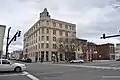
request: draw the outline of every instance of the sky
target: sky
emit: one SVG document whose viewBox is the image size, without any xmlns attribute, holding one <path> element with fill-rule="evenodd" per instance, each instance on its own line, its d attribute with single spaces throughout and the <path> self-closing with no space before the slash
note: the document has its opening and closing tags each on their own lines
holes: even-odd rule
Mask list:
<svg viewBox="0 0 120 80">
<path fill-rule="evenodd" d="M 42 9 L 47 8 L 49 13 L 50 14 L 52 19 L 55 19 L 73 23 L 76 24 L 77 37 L 81 39 L 86 39 L 91 42 L 93 42 L 97 44 L 112 43 L 120 43 L 120 39 L 118 36 L 117 38 L 101 39 L 100 38 L 104 32 L 107 36 L 108 35 L 120 34 L 119 32 L 120 28 L 120 8 L 118 7 L 114 7 L 114 5 L 120 5 L 116 3 L 115 0 L 0 0 L 0 25 L 6 25 L 6 31 L 4 41 L 4 50 L 5 52 L 6 41 L 7 29 L 10 27 L 12 27 L 10 33 L 10 39 L 14 35 L 16 31 L 21 30 L 22 32 L 22 33 L 21 37 L 17 38 L 17 41 L 12 43 L 9 48 L 9 52 L 13 51 L 14 50 L 18 50 L 23 49 L 23 36 L 26 31 L 38 20 L 39 20 L 39 14 L 44 10 Z"/>
</svg>

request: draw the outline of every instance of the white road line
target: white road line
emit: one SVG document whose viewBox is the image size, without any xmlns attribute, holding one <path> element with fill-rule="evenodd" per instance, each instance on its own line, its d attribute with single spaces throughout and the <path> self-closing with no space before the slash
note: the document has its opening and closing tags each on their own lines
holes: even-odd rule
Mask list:
<svg viewBox="0 0 120 80">
<path fill-rule="evenodd" d="M 33 80 L 41 80 L 32 75 L 27 72 L 23 72 L 23 74 L 24 74 L 28 77 Z"/>
<path fill-rule="evenodd" d="M 113 79 L 117 78 L 120 78 L 120 76 L 102 76 L 102 78 L 115 78 Z"/>
<path fill-rule="evenodd" d="M 3 74 L 5 75 L 0 75 L 1 76 L 15 76 L 26 75 L 24 74 L 5 74 L 7 75 Z"/>
<path fill-rule="evenodd" d="M 50 64 L 53 65 L 65 66 L 78 67 L 89 68 L 102 69 L 107 69 L 116 70 L 120 70 L 120 67 L 107 67 L 103 66 L 105 67 L 101 66 L 93 66 L 81 65 L 77 65 L 65 64 Z M 48 65 L 50 65 L 49 63 Z"/>
</svg>

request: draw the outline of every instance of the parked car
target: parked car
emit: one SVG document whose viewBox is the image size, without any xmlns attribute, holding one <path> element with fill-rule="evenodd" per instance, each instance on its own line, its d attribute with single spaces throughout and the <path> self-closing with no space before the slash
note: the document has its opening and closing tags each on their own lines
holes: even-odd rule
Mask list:
<svg viewBox="0 0 120 80">
<path fill-rule="evenodd" d="M 0 59 L 0 71 L 11 71 L 20 72 L 25 70 L 26 68 L 25 64 L 18 63 L 14 63 L 7 59 Z"/>
<path fill-rule="evenodd" d="M 118 61 L 120 61 L 120 59 L 115 60 Z"/>
<path fill-rule="evenodd" d="M 76 60 L 71 60 L 70 63 L 84 63 L 84 60 L 80 59 Z"/>
<path fill-rule="evenodd" d="M 26 59 L 22 59 L 22 63 L 23 62 L 31 63 L 32 61 L 32 59 L 28 58 L 24 58 Z"/>
</svg>

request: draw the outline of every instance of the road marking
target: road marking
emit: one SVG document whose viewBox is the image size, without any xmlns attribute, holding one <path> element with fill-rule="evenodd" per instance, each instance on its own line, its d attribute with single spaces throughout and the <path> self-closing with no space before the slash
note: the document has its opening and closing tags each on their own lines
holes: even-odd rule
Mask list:
<svg viewBox="0 0 120 80">
<path fill-rule="evenodd" d="M 23 74 L 24 74 L 28 77 L 33 80 L 41 80 L 32 75 L 27 72 L 23 72 Z"/>
<path fill-rule="evenodd" d="M 120 67 L 107 67 L 103 66 L 105 67 L 101 66 L 93 66 L 81 65 L 77 65 L 65 64 L 47 64 L 49 65 L 53 65 L 66 66 L 76 67 L 89 68 L 102 69 L 107 69 L 116 70 L 120 70 Z"/>
<path fill-rule="evenodd" d="M 3 74 L 5 75 L 0 75 L 1 76 L 15 76 L 26 75 L 24 74 L 5 74 L 7 75 Z"/>
<path fill-rule="evenodd" d="M 102 76 L 102 78 L 120 78 L 120 76 Z"/>
</svg>

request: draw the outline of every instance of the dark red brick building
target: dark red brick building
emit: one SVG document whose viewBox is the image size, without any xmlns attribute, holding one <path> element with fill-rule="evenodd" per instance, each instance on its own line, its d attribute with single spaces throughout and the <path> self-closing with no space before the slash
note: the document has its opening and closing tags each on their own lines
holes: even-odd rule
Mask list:
<svg viewBox="0 0 120 80">
<path fill-rule="evenodd" d="M 109 43 L 105 44 L 97 45 L 97 51 L 99 56 L 99 60 L 100 59 L 104 60 L 115 59 L 115 49 L 114 44 Z"/>
<path fill-rule="evenodd" d="M 97 60 L 98 59 L 98 55 L 97 48 L 96 49 L 97 44 L 90 42 L 88 42 L 87 45 L 87 60 L 93 59 L 91 60 Z"/>
</svg>

